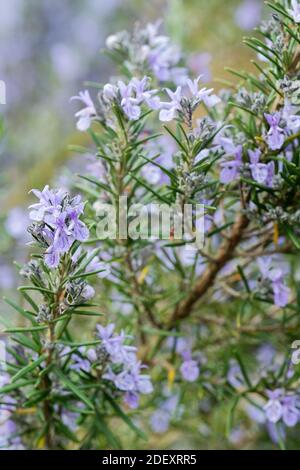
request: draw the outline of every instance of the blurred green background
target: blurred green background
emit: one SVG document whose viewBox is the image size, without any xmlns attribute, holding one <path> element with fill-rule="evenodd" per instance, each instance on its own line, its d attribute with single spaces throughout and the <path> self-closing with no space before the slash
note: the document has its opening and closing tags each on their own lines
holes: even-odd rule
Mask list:
<svg viewBox="0 0 300 470">
<path fill-rule="evenodd" d="M 76 143 L 84 137 L 75 133 L 74 116 L 74 106 L 69 103 L 69 98 L 84 86 L 84 80 L 96 80 L 104 83 L 113 71 L 109 60 L 100 53 L 107 35 L 122 29 L 131 29 L 136 21 L 143 23 L 161 18 L 165 30 L 186 53 L 201 54 L 193 59 L 200 71 L 208 69 L 213 78 L 230 78 L 224 72 L 224 65 L 239 68 L 249 68 L 250 51 L 242 44 L 242 37 L 258 23 L 261 15 L 261 0 L 154 0 L 150 2 L 143 0 L 67 0 L 63 2 L 56 0 L 0 0 L 1 11 L 0 26 L 0 78 L 7 83 L 7 105 L 0 108 L 5 120 L 5 141 L 2 145 L 1 160 L 2 177 L 1 208 L 5 210 L 23 203 L 29 189 L 46 183 L 72 155 L 67 150 L 68 143 Z"/>
</svg>

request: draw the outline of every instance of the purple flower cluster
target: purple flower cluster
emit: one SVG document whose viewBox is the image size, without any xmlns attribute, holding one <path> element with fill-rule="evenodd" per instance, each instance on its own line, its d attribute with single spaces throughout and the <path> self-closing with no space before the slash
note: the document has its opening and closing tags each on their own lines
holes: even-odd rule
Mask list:
<svg viewBox="0 0 300 470">
<path fill-rule="evenodd" d="M 267 395 L 269 399 L 267 403 L 264 408 L 267 420 L 273 423 L 277 423 L 281 419 L 286 426 L 290 427 L 294 427 L 298 423 L 300 416 L 300 412 L 298 408 L 298 399 L 297 395 L 293 394 L 289 394 L 285 393 L 283 389 L 276 389 L 272 391 L 267 391 Z"/>
<path fill-rule="evenodd" d="M 78 373 L 82 371 L 87 372 L 87 373 L 91 371 L 92 362 L 88 355 L 85 347 L 83 346 L 78 347 L 75 352 L 69 345 L 67 346 L 62 346 L 59 350 L 59 358 L 64 361 L 66 359 L 70 360 L 70 370 L 76 371 Z"/>
<path fill-rule="evenodd" d="M 242 156 L 242 145 L 234 145 L 232 138 L 223 137 L 219 139 L 222 148 L 225 152 L 225 156 L 234 157 L 229 160 L 222 161 L 220 167 L 221 165 L 220 181 L 225 184 L 232 182 L 238 175 L 240 170 L 243 165 Z"/>
<path fill-rule="evenodd" d="M 143 28 L 135 28 L 132 35 L 125 31 L 109 36 L 106 41 L 106 46 L 111 50 L 121 50 L 126 52 L 128 56 L 127 67 L 134 73 L 138 70 L 144 69 L 148 67 L 158 81 L 163 82 L 173 81 L 177 84 L 181 84 L 185 82 L 186 78 L 186 69 L 180 66 L 181 54 L 177 46 L 173 45 L 168 37 L 163 35 L 159 34 L 159 29 L 162 22 L 158 21 L 155 23 L 149 23 Z"/>
<path fill-rule="evenodd" d="M 145 103 L 147 105 L 152 109 L 158 109 L 160 106 L 160 101 L 158 97 L 153 95 L 157 94 L 157 90 L 149 90 L 149 83 L 150 79 L 145 76 L 140 80 L 134 77 L 130 81 L 127 85 L 122 81 L 118 81 L 117 86 L 109 84 L 106 84 L 103 89 L 103 98 L 107 104 L 115 100 L 119 100 L 122 109 L 130 121 L 131 120 L 138 120 L 141 114 L 141 105 Z"/>
<path fill-rule="evenodd" d="M 268 124 L 269 124 L 269 129 L 267 135 L 267 141 L 268 145 L 271 150 L 276 150 L 281 148 L 284 142 L 284 130 L 279 126 L 281 118 L 281 113 L 277 112 L 270 114 L 265 113 L 264 115 Z"/>
<path fill-rule="evenodd" d="M 145 31 L 148 33 L 147 42 L 143 49 L 143 53 L 148 64 L 151 70 L 157 79 L 162 82 L 169 81 L 173 81 L 176 83 L 183 83 L 186 77 L 186 69 L 178 66 L 181 58 L 181 54 L 178 48 L 172 44 L 170 40 L 167 36 L 159 35 L 158 33 L 160 25 L 159 21 L 153 24 L 149 23 L 146 27 Z"/>
<path fill-rule="evenodd" d="M 137 358 L 136 351 L 136 347 L 125 344 L 125 341 L 130 338 L 123 331 L 119 334 L 114 333 L 115 325 L 110 324 L 105 327 L 97 324 L 97 330 L 96 337 L 101 340 L 101 344 L 97 347 L 86 350 L 83 346 L 79 347 L 74 353 L 69 346 L 63 348 L 61 352 L 61 357 L 65 357 L 71 354 L 71 360 L 70 369 L 78 373 L 80 372 L 91 373 L 93 369 L 99 365 L 102 372 L 102 378 L 113 383 L 116 389 L 124 393 L 124 402 L 131 408 L 137 408 L 139 404 L 139 394 L 152 394 L 153 388 L 150 376 L 141 373 L 145 367 Z"/>
<path fill-rule="evenodd" d="M 221 165 L 220 181 L 225 184 L 229 183 L 235 180 L 239 175 L 244 166 L 242 155 L 243 151 L 242 145 L 235 145 L 232 139 L 227 137 L 221 137 L 219 140 L 223 151 L 225 151 L 225 157 L 231 157 L 230 160 L 227 159 L 221 162 L 220 167 Z M 248 149 L 249 162 L 250 160 L 249 166 L 252 178 L 259 183 L 268 187 L 272 187 L 275 170 L 274 162 L 272 161 L 265 164 L 260 161 L 261 156 L 261 152 L 258 148 L 254 150 Z"/>
<path fill-rule="evenodd" d="M 189 112 L 193 112 L 202 101 L 208 107 L 214 106 L 220 102 L 220 98 L 213 94 L 213 89 L 208 89 L 204 87 L 199 89 L 199 83 L 201 76 L 194 80 L 188 79 L 186 81 L 189 92 L 188 95 L 183 94 L 181 85 L 175 91 L 165 88 L 170 100 L 169 102 L 162 102 L 157 94 L 158 90 L 149 88 L 150 77 L 145 76 L 141 79 L 134 77 L 126 84 L 120 80 L 115 85 L 108 83 L 104 85 L 102 93 L 99 95 L 100 105 L 103 109 L 106 119 L 110 108 L 114 103 L 121 108 L 129 120 L 138 120 L 142 112 L 141 107 L 144 103 L 151 109 L 156 110 L 160 110 L 159 119 L 163 122 L 170 121 L 176 118 L 178 113 L 185 113 L 188 107 Z M 71 98 L 80 100 L 87 106 L 74 115 L 79 118 L 77 125 L 79 130 L 85 130 L 89 128 L 92 120 L 96 117 L 96 111 L 89 94 L 88 91 L 80 92 L 79 96 Z"/>
<path fill-rule="evenodd" d="M 108 361 L 103 378 L 113 383 L 117 389 L 125 393 L 124 400 L 127 405 L 132 408 L 136 408 L 139 403 L 139 394 L 150 394 L 154 390 L 149 376 L 141 373 L 145 366 L 137 359 L 136 352 L 136 348 L 125 344 L 125 340 L 129 338 L 124 332 L 117 334 L 114 333 L 115 324 L 110 324 L 105 327 L 97 325 L 97 336 L 101 341 L 100 349 L 108 356 Z"/>
<path fill-rule="evenodd" d="M 272 268 L 272 260 L 270 257 L 258 258 L 258 264 L 264 281 L 266 281 L 271 284 L 271 289 L 272 287 L 274 298 L 274 303 L 279 307 L 283 307 L 287 305 L 290 290 L 284 283 L 284 277 L 282 269 L 278 268 Z"/>
<path fill-rule="evenodd" d="M 225 153 L 224 158 L 221 162 L 220 167 L 221 165 L 220 181 L 225 184 L 229 183 L 235 180 L 245 168 L 249 168 L 253 179 L 259 183 L 268 187 L 273 187 L 275 172 L 275 166 L 273 160 L 266 163 L 261 162 L 262 153 L 260 149 L 248 150 L 249 166 L 243 163 L 243 146 L 239 143 L 235 145 L 233 137 L 224 136 L 222 133 L 215 138 L 216 147 Z M 300 115 L 296 114 L 300 111 L 297 106 L 291 104 L 286 98 L 284 104 L 281 110 L 271 114 L 265 113 L 264 115 L 268 128 L 265 136 L 267 144 L 270 150 L 279 150 L 283 148 L 286 137 L 299 131 L 300 127 Z M 288 147 L 285 156 L 289 160 Z M 282 162 L 279 165 L 279 172 L 282 168 Z"/>
<path fill-rule="evenodd" d="M 300 126 L 300 117 L 297 113 L 299 109 L 295 106 L 294 106 L 286 99 L 283 107 L 281 110 L 271 114 L 265 113 L 264 115 L 269 127 L 266 138 L 268 146 L 271 150 L 280 150 L 284 143 L 286 137 L 290 134 L 299 130 Z"/>
<path fill-rule="evenodd" d="M 192 111 L 202 102 L 208 107 L 212 107 L 219 103 L 220 99 L 216 95 L 212 95 L 213 89 L 201 88 L 199 91 L 199 82 L 202 76 L 198 76 L 195 80 L 187 79 L 186 83 L 188 87 L 189 92 L 189 96 L 185 96 L 182 92 L 182 88 L 180 85 L 174 92 L 167 88 L 166 91 L 170 99 L 170 102 L 161 102 L 160 105 L 161 110 L 159 114 L 159 119 L 164 122 L 171 121 L 177 116 L 178 112 L 184 112 L 184 109 L 187 103 Z"/>
<path fill-rule="evenodd" d="M 67 193 L 62 190 L 50 190 L 48 185 L 42 191 L 36 190 L 31 190 L 39 200 L 39 202 L 30 206 L 30 219 L 36 223 L 31 229 L 32 235 L 37 239 L 42 240 L 47 248 L 45 254 L 45 262 L 50 268 L 54 268 L 58 266 L 61 255 L 68 252 L 74 241 L 78 240 L 82 242 L 88 238 L 89 232 L 85 224 L 79 218 L 83 212 L 84 206 L 80 196 L 70 197 Z"/>
</svg>

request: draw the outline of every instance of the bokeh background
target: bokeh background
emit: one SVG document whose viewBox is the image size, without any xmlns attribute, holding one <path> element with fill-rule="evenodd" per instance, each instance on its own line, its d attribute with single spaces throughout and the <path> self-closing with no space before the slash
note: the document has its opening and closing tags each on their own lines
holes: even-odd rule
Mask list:
<svg viewBox="0 0 300 470">
<path fill-rule="evenodd" d="M 86 136 L 76 131 L 74 115 L 75 107 L 68 99 L 86 86 L 84 81 L 96 81 L 104 84 L 114 72 L 113 65 L 101 52 L 106 36 L 122 29 L 131 29 L 135 22 L 146 23 L 162 18 L 162 27 L 182 49 L 185 53 L 190 54 L 189 64 L 195 74 L 204 73 L 204 79 L 218 89 L 224 87 L 231 76 L 223 70 L 225 66 L 249 70 L 251 53 L 242 43 L 243 36 L 253 34 L 252 29 L 258 24 L 265 13 L 262 0 L 63 0 L 0 0 L 0 79 L 6 82 L 6 105 L 0 105 L 0 124 L 1 128 L 0 149 L 0 297 L 4 293 L 12 298 L 17 296 L 15 288 L 19 283 L 18 270 L 13 262 L 23 263 L 27 256 L 26 242 L 27 208 L 30 198 L 28 193 L 31 188 L 42 188 L 46 183 L 67 187 L 74 176 L 86 163 L 69 148 L 70 144 L 85 144 Z M 232 434 L 232 442 L 223 443 L 216 420 L 215 433 L 210 439 L 210 447 L 241 446 L 241 436 Z M 173 435 L 159 436 L 160 446 L 176 446 L 176 430 L 172 430 Z M 199 442 L 183 442 L 184 434 L 181 429 L 178 437 L 181 446 L 198 446 Z M 1 301 L 0 306 L 0 316 L 12 315 L 11 310 Z M 150 446 L 154 449 L 157 443 L 154 436 Z M 207 430 L 201 429 L 204 440 Z"/>
</svg>

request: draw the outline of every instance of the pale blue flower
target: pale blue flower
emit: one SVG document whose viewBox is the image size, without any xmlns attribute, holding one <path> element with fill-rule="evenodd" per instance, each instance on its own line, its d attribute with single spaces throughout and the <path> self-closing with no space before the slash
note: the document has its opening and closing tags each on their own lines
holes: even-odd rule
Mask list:
<svg viewBox="0 0 300 470">
<path fill-rule="evenodd" d="M 291 0 L 291 7 L 293 8 L 288 8 L 287 11 L 296 23 L 300 23 L 300 2 L 299 4 L 298 0 Z"/>
<path fill-rule="evenodd" d="M 152 109 L 158 109 L 160 106 L 160 101 L 158 97 L 153 95 L 157 94 L 157 90 L 149 90 L 149 78 L 145 76 L 140 80 L 134 77 L 127 85 L 122 81 L 118 81 L 118 87 L 121 98 L 121 106 L 124 112 L 130 120 L 136 120 L 140 118 L 141 112 L 141 106 L 144 102 Z"/>
<path fill-rule="evenodd" d="M 124 400 L 127 405 L 133 408 L 138 406 L 139 398 L 139 394 L 150 394 L 153 390 L 153 386 L 151 382 L 150 376 L 141 373 L 145 367 L 141 362 L 137 360 L 136 351 L 135 347 L 124 344 L 125 339 L 129 337 L 122 332 L 118 335 L 114 333 L 115 324 L 110 324 L 105 327 L 97 325 L 97 335 L 101 340 L 100 351 L 104 349 L 108 356 L 105 372 L 103 378 L 113 383 L 118 390 L 125 392 Z M 95 354 L 92 354 L 92 359 L 94 358 Z"/>
<path fill-rule="evenodd" d="M 242 157 L 242 147 L 243 146 L 239 145 L 236 147 L 234 147 L 233 154 L 233 159 L 221 162 L 220 167 L 221 165 L 220 181 L 225 184 L 229 183 L 236 179 L 243 164 Z"/>
<path fill-rule="evenodd" d="M 271 150 L 276 150 L 280 149 L 283 145 L 284 141 L 284 131 L 279 125 L 281 118 L 281 114 L 278 112 L 274 112 L 276 113 L 270 114 L 265 113 L 264 115 L 269 125 L 269 130 L 267 134 L 267 141 L 268 145 Z"/>
<path fill-rule="evenodd" d="M 164 410 L 159 409 L 153 413 L 150 418 L 150 423 L 152 430 L 156 433 L 165 433 L 169 428 L 170 418 L 170 414 L 169 412 Z"/>
<path fill-rule="evenodd" d="M 283 272 L 280 268 L 276 268 L 272 267 L 272 261 L 270 257 L 264 257 L 257 260 L 260 270 L 264 279 L 268 279 L 270 281 L 274 296 L 274 302 L 277 306 L 281 307 L 285 307 L 287 305 L 289 296 L 290 290 L 284 283 L 284 279 Z"/>
<path fill-rule="evenodd" d="M 159 119 L 163 122 L 167 122 L 173 120 L 176 116 L 178 110 L 181 110 L 182 88 L 179 85 L 174 93 L 171 89 L 166 89 L 166 91 L 171 101 L 169 102 L 161 102 L 160 107 L 161 105 L 161 110 L 159 114 Z"/>
<path fill-rule="evenodd" d="M 213 89 L 209 89 L 203 88 L 199 90 L 199 82 L 202 76 L 200 76 L 193 80 L 189 79 L 185 80 L 189 90 L 190 96 L 185 97 L 182 93 L 182 89 L 180 85 L 174 92 L 168 88 L 165 90 L 170 98 L 170 102 L 161 102 L 160 104 L 161 110 L 159 115 L 159 119 L 164 122 L 173 120 L 177 115 L 178 111 L 183 111 L 185 104 L 186 99 L 190 102 L 190 106 L 194 109 L 202 102 L 208 107 L 214 106 L 221 101 L 216 95 L 212 95 Z"/>
<path fill-rule="evenodd" d="M 212 96 L 213 89 L 201 88 L 199 91 L 199 82 L 202 77 L 200 74 L 196 79 L 193 80 L 189 79 L 187 80 L 187 84 L 192 96 L 193 97 L 200 101 L 200 102 L 203 101 L 206 106 L 210 108 L 211 107 L 215 106 L 217 104 L 221 101 L 219 97 L 213 94 Z"/>
<path fill-rule="evenodd" d="M 199 376 L 200 371 L 198 365 L 196 361 L 192 359 L 187 359 L 181 364 L 180 369 L 183 379 L 189 382 L 193 382 L 196 381 Z"/>
<path fill-rule="evenodd" d="M 139 396 L 137 393 L 129 391 L 128 390 L 124 396 L 124 403 L 126 403 L 131 409 L 135 409 L 138 408 L 139 402 Z"/>
<path fill-rule="evenodd" d="M 283 409 L 282 405 L 280 401 L 280 398 L 282 398 L 282 391 L 281 389 L 277 389 L 273 391 L 267 391 L 267 394 L 269 398 L 269 400 L 265 406 L 264 408 L 265 410 L 266 416 L 269 421 L 273 423 L 277 423 L 281 418 L 283 413 Z"/>
<path fill-rule="evenodd" d="M 82 110 L 78 111 L 74 116 L 78 118 L 77 125 L 78 130 L 82 131 L 86 131 L 90 126 L 92 121 L 97 115 L 95 107 L 88 90 L 84 90 L 86 91 L 82 91 L 76 96 L 71 97 L 71 100 L 78 100 L 82 102 L 85 106 Z"/>
<path fill-rule="evenodd" d="M 55 216 L 61 212 L 63 199 L 67 196 L 65 191 L 60 189 L 56 191 L 50 190 L 47 184 L 42 191 L 40 191 L 32 188 L 31 192 L 39 199 L 39 203 L 33 204 L 28 209 L 32 209 L 29 214 L 30 219 L 34 221 L 42 221 L 46 214 L 51 214 Z"/>
<path fill-rule="evenodd" d="M 297 407 L 297 399 L 296 395 L 288 394 L 284 393 L 284 389 L 276 389 L 272 391 L 267 391 L 267 395 L 269 400 L 265 406 L 265 410 L 266 416 L 269 421 L 273 423 L 277 423 L 281 419 L 284 424 L 289 427 L 294 427 L 298 423 L 300 416 L 299 410 Z"/>
<path fill-rule="evenodd" d="M 235 360 L 231 360 L 230 362 L 230 366 L 227 375 L 227 380 L 231 386 L 237 389 L 244 385 L 244 380 L 242 372 L 239 364 Z"/>
<path fill-rule="evenodd" d="M 137 98 L 132 96 L 132 93 L 133 89 L 131 84 L 125 85 L 124 81 L 119 81 L 118 83 L 118 87 L 120 92 L 121 98 L 121 106 L 123 110 L 127 116 L 130 120 L 135 120 L 139 119 L 141 112 L 140 105 L 139 107 L 140 102 Z"/>
<path fill-rule="evenodd" d="M 61 255 L 68 252 L 75 240 L 84 241 L 88 238 L 89 232 L 86 226 L 79 218 L 83 211 L 83 205 L 79 195 L 71 199 L 66 192 L 59 190 L 55 191 L 46 186 L 42 192 L 37 190 L 31 190 L 39 199 L 39 203 L 31 205 L 30 219 L 39 222 L 39 234 L 43 239 L 45 243 L 48 247 L 45 253 L 45 262 L 49 267 L 54 268 L 58 266 Z"/>
<path fill-rule="evenodd" d="M 248 153 L 250 160 L 250 166 L 251 172 L 253 179 L 259 183 L 267 186 L 272 188 L 272 184 L 275 170 L 274 169 L 274 162 L 272 161 L 265 164 L 259 162 L 261 154 L 260 149 L 255 149 L 254 151 L 249 149 Z"/>
</svg>

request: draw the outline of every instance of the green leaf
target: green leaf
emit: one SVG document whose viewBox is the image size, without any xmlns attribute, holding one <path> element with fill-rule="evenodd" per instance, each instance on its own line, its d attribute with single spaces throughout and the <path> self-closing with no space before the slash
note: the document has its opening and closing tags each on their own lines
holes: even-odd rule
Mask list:
<svg viewBox="0 0 300 470">
<path fill-rule="evenodd" d="M 39 309 L 38 305 L 35 302 L 25 291 L 21 291 L 22 295 L 32 307 L 35 312 L 38 313 Z"/>
<path fill-rule="evenodd" d="M 225 67 L 224 70 L 232 74 L 233 75 L 237 76 L 237 77 L 242 79 L 246 81 L 248 80 L 248 78 L 245 72 L 236 71 L 236 70 L 229 67 Z"/>
<path fill-rule="evenodd" d="M 94 340 L 96 341 L 79 342 L 63 341 L 59 341 L 58 344 L 61 344 L 74 347 L 91 346 L 93 346 L 101 344 L 101 341 L 99 340 Z"/>
<path fill-rule="evenodd" d="M 248 39 L 252 44 L 256 45 L 260 48 L 269 52 L 274 55 L 279 59 L 277 60 L 281 60 L 281 58 L 278 53 L 277 53 L 275 48 L 273 48 L 269 47 L 266 43 L 257 38 L 253 37 L 249 38 L 246 38 L 246 40 Z"/>
<path fill-rule="evenodd" d="M 176 142 L 178 145 L 183 151 L 186 155 L 188 153 L 188 149 L 183 145 L 179 139 L 167 126 L 163 126 L 164 128 L 171 136 Z"/>
<path fill-rule="evenodd" d="M 115 401 L 108 393 L 104 392 L 105 397 L 106 399 L 110 404 L 118 416 L 127 424 L 130 429 L 135 432 L 135 434 L 142 438 L 142 439 L 147 440 L 147 438 L 146 434 L 137 427 L 132 421 L 123 411 Z"/>
<path fill-rule="evenodd" d="M 243 270 L 241 266 L 239 265 L 238 264 L 237 268 L 240 275 L 244 283 L 246 289 L 248 293 L 251 293 L 251 291 L 247 280 Z"/>
<path fill-rule="evenodd" d="M 240 366 L 243 377 L 246 383 L 249 388 L 252 388 L 252 385 L 249 377 L 245 367 L 242 359 L 239 353 L 237 352 L 236 351 L 235 356 Z"/>
<path fill-rule="evenodd" d="M 114 105 L 113 108 L 113 110 L 116 116 L 120 127 L 123 133 L 126 143 L 127 145 L 128 143 L 128 138 L 127 133 L 123 119 L 123 114 L 118 105 Z"/>
<path fill-rule="evenodd" d="M 79 440 L 74 432 L 61 421 L 60 420 L 56 420 L 55 423 L 55 427 L 60 434 L 62 434 L 70 440 L 77 443 L 79 442 Z"/>
<path fill-rule="evenodd" d="M 26 348 L 28 348 L 36 352 L 39 352 L 40 350 L 40 349 L 39 345 L 34 342 L 29 338 L 25 335 L 20 333 L 17 333 L 17 335 L 12 337 L 12 340 L 20 344 Z"/>
<path fill-rule="evenodd" d="M 21 366 L 25 366 L 27 363 L 26 359 L 21 355 L 16 352 L 17 348 L 13 348 L 8 346 L 6 348 L 10 355 L 14 357 L 16 360 L 15 364 L 16 363 L 17 363 Z"/>
<path fill-rule="evenodd" d="M 293 21 L 290 15 L 288 15 L 288 14 L 283 7 L 277 4 L 275 6 L 275 4 L 268 1 L 264 2 L 271 8 L 277 12 L 281 14 L 287 18 L 291 21 Z"/>
<path fill-rule="evenodd" d="M 297 249 L 300 250 L 300 238 L 298 237 L 297 236 L 290 227 L 286 227 L 286 231 L 289 238 Z"/>
<path fill-rule="evenodd" d="M 274 58 L 270 57 L 270 56 L 266 51 L 256 44 L 255 44 L 250 40 L 252 39 L 245 39 L 243 42 L 249 47 L 259 54 L 260 54 L 267 58 L 267 60 L 271 62 L 277 67 L 281 66 L 280 65 Z"/>
<path fill-rule="evenodd" d="M 16 303 L 9 299 L 5 297 L 3 297 L 3 300 L 9 305 L 13 308 L 19 313 L 34 324 L 36 324 L 35 320 L 35 316 L 30 312 L 17 305 Z"/>
<path fill-rule="evenodd" d="M 257 116 L 255 112 L 253 112 L 250 108 L 246 108 L 246 107 L 231 101 L 228 101 L 228 104 L 232 106 L 242 110 L 246 112 L 246 113 L 250 113 L 251 115 L 255 117 Z"/>
<path fill-rule="evenodd" d="M 211 237 L 216 234 L 224 230 L 230 226 L 233 225 L 234 222 L 229 222 L 225 224 L 219 227 L 218 227 L 207 234 L 208 239 L 210 237 Z"/>
<path fill-rule="evenodd" d="M 29 332 L 42 331 L 47 329 L 49 327 L 45 325 L 45 326 L 28 327 L 24 327 L 8 328 L 3 331 L 6 333 L 18 333 Z"/>
<path fill-rule="evenodd" d="M 238 394 L 233 400 L 231 405 L 229 411 L 226 424 L 226 433 L 227 437 L 229 437 L 231 433 L 232 427 L 233 429 L 234 414 L 237 406 L 239 402 L 240 397 Z"/>
<path fill-rule="evenodd" d="M 131 172 L 130 173 L 130 174 L 140 185 L 144 187 L 154 195 L 160 200 L 169 205 L 170 203 L 170 201 L 168 199 L 161 195 L 147 184 L 142 180 L 136 176 Z"/>
<path fill-rule="evenodd" d="M 26 408 L 32 407 L 33 406 L 41 402 L 42 401 L 49 395 L 50 389 L 48 390 L 35 390 L 28 396 L 26 401 L 23 403 L 23 407 Z"/>
<path fill-rule="evenodd" d="M 75 310 L 71 313 L 74 315 L 91 316 L 103 316 L 104 314 L 102 313 L 90 310 Z"/>
<path fill-rule="evenodd" d="M 105 191 L 109 193 L 114 194 L 114 193 L 112 190 L 112 188 L 105 184 L 100 182 L 100 181 L 95 178 L 89 177 L 82 175 L 78 175 L 78 177 L 91 183 L 95 185 Z"/>
<path fill-rule="evenodd" d="M 66 330 L 68 326 L 68 325 L 71 320 L 72 315 L 70 314 L 65 317 L 64 320 L 58 323 L 57 322 L 56 333 L 56 338 L 59 339 L 63 334 Z"/>
<path fill-rule="evenodd" d="M 99 197 L 99 193 L 91 187 L 85 186 L 82 184 L 76 183 L 75 185 L 75 189 L 86 193 L 90 196 L 97 199 Z"/>
<path fill-rule="evenodd" d="M 107 271 L 104 269 L 101 269 L 91 272 L 82 273 L 71 276 L 68 278 L 72 280 L 80 278 L 85 279 L 83 278 L 94 276 L 102 272 Z"/>
<path fill-rule="evenodd" d="M 79 264 L 79 266 L 74 275 L 81 274 L 79 273 L 84 272 L 87 267 L 91 262 L 99 253 L 102 249 L 102 247 L 99 248 L 95 249 L 94 249 L 91 254 L 87 257 L 86 256 L 87 253 L 85 252 L 82 260 Z M 88 259 L 85 259 L 86 258 Z"/>
<path fill-rule="evenodd" d="M 20 370 L 11 378 L 12 382 L 14 382 L 19 379 L 25 376 L 39 366 L 46 358 L 46 354 L 45 354 L 41 356 L 36 360 L 24 367 Z"/>
<path fill-rule="evenodd" d="M 78 153 L 87 154 L 88 150 L 87 148 L 79 145 L 75 145 L 72 144 L 68 145 L 68 150 L 74 152 Z"/>
<path fill-rule="evenodd" d="M 77 385 L 76 385 L 58 369 L 54 369 L 56 374 L 64 385 L 76 396 L 83 402 L 91 409 L 94 409 L 94 406 L 90 399 L 83 393 Z"/>
<path fill-rule="evenodd" d="M 171 171 L 168 170 L 161 165 L 159 164 L 155 161 L 155 157 L 151 159 L 146 157 L 147 156 L 141 155 L 141 157 L 159 168 L 168 176 L 169 176 L 171 180 L 177 180 L 177 178 L 176 174 Z"/>
<path fill-rule="evenodd" d="M 251 63 L 263 74 L 267 81 L 267 82 L 272 89 L 282 97 L 283 97 L 283 94 L 278 90 L 276 86 L 272 81 L 271 79 L 266 72 L 256 61 L 252 60 Z"/>
<path fill-rule="evenodd" d="M 96 411 L 96 414 L 95 425 L 99 432 L 104 434 L 109 444 L 115 449 L 121 450 L 122 448 L 121 442 L 119 440 L 109 428 L 106 423 L 99 411 Z"/>
<path fill-rule="evenodd" d="M 156 134 L 155 134 L 146 138 L 136 142 L 130 145 L 132 149 L 138 148 L 137 147 L 149 142 L 150 141 L 159 137 L 163 135 L 164 134 L 158 133 Z"/>
<path fill-rule="evenodd" d="M 22 286 L 17 289 L 22 292 L 23 291 L 37 291 L 41 293 L 45 293 L 49 294 L 54 295 L 57 293 L 49 289 L 41 287 L 29 286 Z"/>
<path fill-rule="evenodd" d="M 0 395 L 8 393 L 16 389 L 21 389 L 29 385 L 31 385 L 35 383 L 37 381 L 33 380 L 28 380 L 24 381 L 16 382 L 3 386 L 1 389 L 0 387 Z"/>
<path fill-rule="evenodd" d="M 264 191 L 268 192 L 272 194 L 274 194 L 274 190 L 273 189 L 258 183 L 256 181 L 246 178 L 241 178 L 241 181 L 243 181 L 248 184 L 252 186 L 260 189 Z"/>
</svg>

